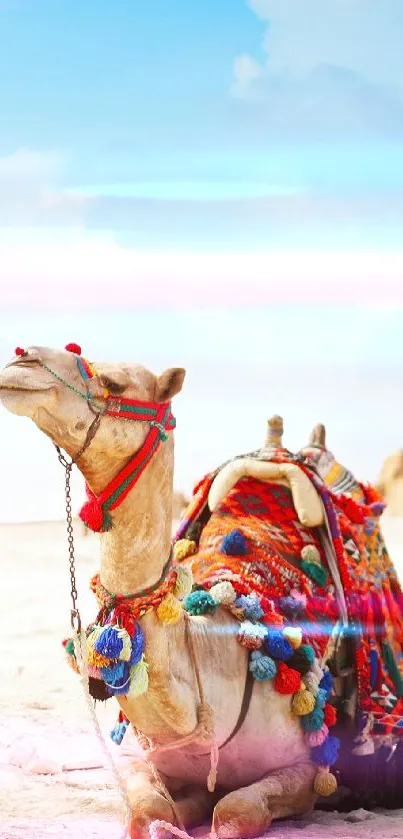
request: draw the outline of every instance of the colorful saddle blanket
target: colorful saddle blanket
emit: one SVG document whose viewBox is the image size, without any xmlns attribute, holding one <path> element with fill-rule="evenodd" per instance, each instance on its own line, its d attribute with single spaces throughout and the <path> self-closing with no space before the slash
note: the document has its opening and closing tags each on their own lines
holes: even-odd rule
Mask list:
<svg viewBox="0 0 403 839">
<path fill-rule="evenodd" d="M 196 585 L 208 590 L 218 582 L 229 581 L 240 596 L 256 592 L 273 603 L 275 610 L 284 615 L 297 598 L 304 610 L 298 616 L 298 625 L 303 627 L 305 641 L 312 645 L 318 658 L 325 662 L 335 628 L 340 627 L 341 608 L 340 595 L 324 546 L 326 533 L 330 535 L 347 609 L 348 625 L 345 630 L 352 646 L 358 694 L 358 708 L 367 728 L 369 719 L 374 734 L 403 734 L 403 679 L 401 673 L 403 658 L 403 594 L 379 528 L 379 516 L 383 508 L 379 498 L 371 488 L 360 486 L 355 499 L 351 495 L 337 494 L 327 487 L 310 460 L 281 449 L 269 457 L 272 462 L 293 462 L 308 476 L 318 491 L 324 506 L 326 522 L 322 528 L 307 528 L 299 521 L 289 488 L 249 478 L 240 479 L 211 515 L 207 504 L 210 488 L 219 470 L 203 479 L 195 489 L 194 496 L 176 535 L 175 542 L 185 537 L 195 542 L 195 554 L 190 558 Z"/>
</svg>

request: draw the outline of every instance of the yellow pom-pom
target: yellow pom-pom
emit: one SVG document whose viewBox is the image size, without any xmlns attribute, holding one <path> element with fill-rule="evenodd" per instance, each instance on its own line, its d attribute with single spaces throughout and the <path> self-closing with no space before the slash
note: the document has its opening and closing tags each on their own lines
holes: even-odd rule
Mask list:
<svg viewBox="0 0 403 839">
<path fill-rule="evenodd" d="M 106 658 L 100 654 L 94 649 L 94 645 L 106 627 L 95 626 L 87 637 L 87 663 L 92 666 L 99 668 L 110 667 L 112 663 L 111 660 Z"/>
<path fill-rule="evenodd" d="M 148 666 L 143 657 L 136 665 L 131 668 L 130 673 L 130 686 L 128 695 L 132 698 L 135 698 L 145 693 L 148 689 L 149 682 L 148 671 Z"/>
<path fill-rule="evenodd" d="M 116 660 L 107 659 L 96 651 L 93 647 L 89 647 L 87 653 L 87 660 L 88 664 L 95 667 L 99 669 L 103 668 L 107 668 L 111 667 Z"/>
<path fill-rule="evenodd" d="M 179 620 L 183 612 L 181 604 L 175 596 L 170 592 L 164 599 L 157 608 L 157 614 L 158 618 L 161 622 L 169 625 L 174 624 Z"/>
<path fill-rule="evenodd" d="M 122 649 L 118 658 L 122 661 L 129 661 L 132 653 L 132 646 L 130 637 L 128 633 L 125 629 L 122 628 L 118 630 L 118 636 L 121 638 L 123 645 Z"/>
<path fill-rule="evenodd" d="M 323 797 L 327 797 L 331 795 L 336 792 L 338 785 L 336 777 L 331 773 L 325 770 L 320 770 L 317 774 L 314 781 L 314 790 L 317 795 Z"/>
<path fill-rule="evenodd" d="M 173 554 L 175 562 L 180 562 L 184 560 L 188 557 L 196 553 L 197 549 L 197 545 L 193 540 L 185 539 L 180 539 L 174 544 L 173 549 Z"/>
<path fill-rule="evenodd" d="M 304 561 L 315 564 L 321 564 L 321 559 L 320 554 L 316 546 L 312 544 L 303 547 L 301 551 L 301 557 Z"/>
<path fill-rule="evenodd" d="M 314 710 L 315 706 L 315 697 L 310 692 L 306 690 L 300 690 L 294 694 L 292 702 L 292 709 L 295 714 L 299 716 L 303 716 L 309 714 Z"/>
<path fill-rule="evenodd" d="M 289 642 L 291 646 L 294 650 L 298 649 L 301 645 L 303 636 L 302 629 L 298 627 L 286 627 L 283 631 L 284 636 Z"/>
<path fill-rule="evenodd" d="M 190 568 L 186 566 L 182 566 L 177 569 L 177 576 L 175 585 L 174 592 L 177 598 L 182 599 L 187 596 L 191 592 L 193 583 L 193 577 L 192 572 Z"/>
<path fill-rule="evenodd" d="M 228 581 L 223 581 L 212 586 L 210 590 L 210 594 L 218 604 L 225 605 L 230 605 L 234 603 L 237 597 L 235 590 L 231 583 Z"/>
</svg>

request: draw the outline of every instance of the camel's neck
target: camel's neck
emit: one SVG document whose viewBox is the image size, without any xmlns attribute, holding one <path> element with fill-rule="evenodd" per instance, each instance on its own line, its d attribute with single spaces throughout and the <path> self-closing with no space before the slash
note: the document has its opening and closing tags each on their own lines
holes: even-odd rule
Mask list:
<svg viewBox="0 0 403 839">
<path fill-rule="evenodd" d="M 109 532 L 101 534 L 101 553 L 100 576 L 102 585 L 110 592 L 116 594 L 135 593 L 157 582 L 170 553 L 172 521 L 173 467 L 173 439 L 171 434 L 169 439 L 161 445 L 136 484 L 122 503 L 112 514 L 113 526 Z M 102 489 L 115 474 L 104 477 Z M 94 482 L 87 473 L 86 477 L 93 487 Z"/>
</svg>

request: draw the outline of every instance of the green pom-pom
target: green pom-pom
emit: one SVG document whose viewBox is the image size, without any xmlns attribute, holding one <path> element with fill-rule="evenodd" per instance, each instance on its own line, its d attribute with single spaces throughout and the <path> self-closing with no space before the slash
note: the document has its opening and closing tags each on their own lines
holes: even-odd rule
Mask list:
<svg viewBox="0 0 403 839">
<path fill-rule="evenodd" d="M 74 640 L 72 639 L 70 639 L 67 643 L 65 649 L 67 654 L 74 657 L 75 653 Z"/>
<path fill-rule="evenodd" d="M 299 650 L 304 653 L 308 660 L 311 666 L 312 666 L 315 660 L 315 652 L 312 646 L 307 644 L 304 644 L 300 646 Z"/>
<path fill-rule="evenodd" d="M 301 567 L 307 576 L 315 582 L 321 587 L 325 587 L 327 580 L 328 575 L 324 567 L 318 564 L 306 561 L 301 562 Z"/>
<path fill-rule="evenodd" d="M 191 615 L 195 616 L 210 613 L 214 613 L 217 605 L 212 596 L 206 590 L 200 590 L 198 591 L 194 591 L 186 597 L 183 603 L 185 610 Z"/>
</svg>

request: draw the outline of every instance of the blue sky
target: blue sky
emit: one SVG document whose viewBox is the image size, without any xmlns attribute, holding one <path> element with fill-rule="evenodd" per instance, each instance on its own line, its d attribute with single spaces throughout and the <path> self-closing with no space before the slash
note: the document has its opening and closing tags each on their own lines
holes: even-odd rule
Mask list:
<svg viewBox="0 0 403 839">
<path fill-rule="evenodd" d="M 1 273 L 0 360 L 6 362 L 15 345 L 80 343 L 90 357 L 142 360 L 156 370 L 177 363 L 189 367 L 186 389 L 178 404 L 177 483 L 188 489 L 201 472 L 233 453 L 259 443 L 268 413 L 283 412 L 291 447 L 303 444 L 313 423 L 325 421 L 335 452 L 362 477 L 374 477 L 385 454 L 401 444 L 403 360 L 403 60 L 403 0 L 193 0 L 0 0 L 0 269 Z M 0 517 L 43 517 L 60 515 L 48 445 L 33 427 L 2 412 L 0 416 L 0 460 L 4 472 L 16 478 L 0 487 Z M 21 503 L 13 453 L 16 446 L 25 453 L 26 502 Z M 34 487 L 38 470 L 42 476 L 41 492 Z M 203 423 L 204 435 L 195 430 L 195 417 Z"/>
<path fill-rule="evenodd" d="M 131 247 L 284 247 L 399 248 L 403 213 L 403 17 L 401 0 L 308 0 L 304 5 L 293 0 L 223 0 L 198 3 L 187 0 L 122 0 L 118 4 L 99 0 L 4 0 L 0 7 L 0 108 L 1 118 L 0 147 L 0 223 L 17 226 L 79 225 L 91 230 L 112 231 L 117 241 Z M 59 200 L 49 207 L 49 193 Z"/>
</svg>

